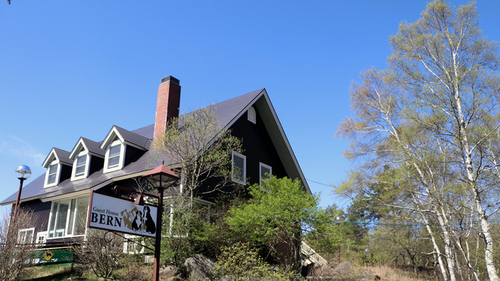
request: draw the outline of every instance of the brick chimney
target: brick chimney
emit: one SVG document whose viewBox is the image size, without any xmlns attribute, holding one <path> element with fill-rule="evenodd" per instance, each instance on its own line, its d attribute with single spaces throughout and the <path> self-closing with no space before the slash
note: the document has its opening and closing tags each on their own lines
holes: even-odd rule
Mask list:
<svg viewBox="0 0 500 281">
<path fill-rule="evenodd" d="M 162 79 L 158 91 L 157 105 L 156 112 L 154 132 L 154 137 L 153 141 L 155 142 L 164 135 L 167 126 L 172 120 L 172 118 L 176 118 L 179 116 L 180 96 L 180 91 L 181 89 L 179 80 L 171 76 L 169 76 Z"/>
</svg>

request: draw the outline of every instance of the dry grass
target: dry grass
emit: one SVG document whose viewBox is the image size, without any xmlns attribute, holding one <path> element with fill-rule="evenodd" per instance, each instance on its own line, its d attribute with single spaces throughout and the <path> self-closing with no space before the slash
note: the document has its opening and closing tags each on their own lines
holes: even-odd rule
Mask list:
<svg viewBox="0 0 500 281">
<path fill-rule="evenodd" d="M 64 264 L 60 265 L 49 265 L 32 267 L 28 269 L 27 270 L 28 275 L 28 279 L 34 279 L 44 277 L 61 274 L 68 273 L 72 272 L 71 271 L 71 264 Z"/>
<path fill-rule="evenodd" d="M 439 280 L 434 277 L 424 276 L 419 276 L 414 273 L 386 266 L 362 266 L 355 269 L 356 271 L 366 273 L 375 274 L 381 277 L 381 280 L 388 281 L 424 281 Z"/>
</svg>

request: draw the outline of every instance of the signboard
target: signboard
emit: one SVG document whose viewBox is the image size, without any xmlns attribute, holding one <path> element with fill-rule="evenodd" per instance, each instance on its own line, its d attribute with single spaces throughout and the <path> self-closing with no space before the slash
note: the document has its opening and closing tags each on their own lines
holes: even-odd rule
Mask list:
<svg viewBox="0 0 500 281">
<path fill-rule="evenodd" d="M 34 265 L 51 264 L 60 263 L 66 263 L 73 262 L 73 253 L 69 249 L 65 248 L 58 248 L 56 249 L 53 248 L 49 249 L 44 249 L 36 250 L 32 251 L 29 261 L 25 262 Z"/>
<path fill-rule="evenodd" d="M 88 227 L 114 231 L 136 235 L 151 237 L 155 237 L 156 227 L 157 207 L 148 205 L 140 206 L 131 201 L 91 192 L 88 220 Z"/>
</svg>

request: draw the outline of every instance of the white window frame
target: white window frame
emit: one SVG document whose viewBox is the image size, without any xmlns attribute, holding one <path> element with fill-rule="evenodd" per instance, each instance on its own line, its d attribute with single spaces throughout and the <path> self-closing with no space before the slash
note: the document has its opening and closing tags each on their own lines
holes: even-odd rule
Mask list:
<svg viewBox="0 0 500 281">
<path fill-rule="evenodd" d="M 116 138 L 106 149 L 105 159 L 104 168 L 104 173 L 120 170 L 122 169 L 124 165 L 125 151 L 125 145 L 121 142 L 119 138 Z M 119 155 L 118 164 L 112 165 L 114 166 L 109 166 L 109 162 L 111 155 L 110 156 L 111 150 L 111 148 L 119 145 L 120 147 L 120 151 Z"/>
<path fill-rule="evenodd" d="M 56 239 L 72 237 L 81 237 L 85 236 L 86 230 L 87 228 L 85 224 L 85 231 L 81 234 L 75 234 L 75 227 L 77 226 L 79 209 L 78 210 L 79 200 L 85 199 L 89 200 L 89 196 L 81 196 L 79 197 L 67 198 L 55 201 L 52 202 L 47 229 L 47 240 Z M 58 218 L 60 212 L 61 202 L 70 200 L 69 201 L 64 225 L 64 229 L 56 229 Z M 85 221 L 87 221 L 88 209 L 85 213 Z M 58 209 L 54 210 L 54 204 L 57 203 L 57 208 Z M 52 230 L 54 236 L 50 236 Z M 89 204 L 86 204 L 87 209 Z M 73 208 L 73 203 L 75 205 Z M 71 234 L 67 233 L 71 232 Z"/>
<path fill-rule="evenodd" d="M 248 121 L 252 122 L 252 123 L 256 124 L 256 111 L 254 107 L 252 105 L 247 111 L 247 115 Z"/>
<path fill-rule="evenodd" d="M 246 156 L 237 152 L 233 151 L 232 153 L 231 176 L 233 182 L 239 183 L 245 185 L 246 183 Z M 235 171 L 235 157 L 237 157 L 242 158 L 243 162 L 242 175 L 242 179 L 238 179 L 234 177 Z"/>
<path fill-rule="evenodd" d="M 48 233 L 45 231 L 43 232 L 39 232 L 37 233 L 36 244 L 39 246 L 44 246 L 46 243 Z"/>
<path fill-rule="evenodd" d="M 32 244 L 33 242 L 35 232 L 35 228 L 33 226 L 32 228 L 20 229 L 18 233 L 18 238 L 17 243 L 20 244 Z M 29 232 L 32 232 L 30 241 L 26 241 L 27 236 L 25 235 Z M 21 241 L 21 238 L 25 239 L 23 240 L 25 241 Z"/>
<path fill-rule="evenodd" d="M 143 254 L 145 250 L 146 247 L 144 239 L 143 239 L 139 236 L 132 235 L 128 234 L 124 234 L 125 240 L 123 246 L 123 253 L 130 254 Z M 139 251 L 136 249 L 140 248 L 140 250 Z"/>
<path fill-rule="evenodd" d="M 61 165 L 57 159 L 56 159 L 52 161 L 51 162 L 48 167 L 46 172 L 44 184 L 44 188 L 55 186 L 59 183 L 60 177 L 60 173 Z M 52 165 L 53 166 L 56 166 L 55 177 L 55 178 L 54 182 L 50 183 L 49 182 L 50 175 L 53 175 L 50 173 Z"/>
<path fill-rule="evenodd" d="M 73 167 L 72 172 L 71 181 L 82 179 L 88 177 L 89 172 L 90 160 L 90 154 L 88 154 L 88 152 L 83 149 L 82 149 L 75 158 L 73 163 Z M 84 170 L 82 174 L 77 174 L 77 170 L 79 166 L 77 164 L 79 159 L 84 156 L 86 157 L 86 161 L 84 165 Z"/>
<path fill-rule="evenodd" d="M 259 162 L 259 185 L 262 185 L 262 181 L 263 179 L 267 179 L 267 177 L 265 177 L 265 172 L 263 175 L 262 171 L 262 168 L 265 168 L 269 170 L 269 176 L 273 175 L 272 174 L 272 167 L 268 165 L 261 162 Z"/>
</svg>

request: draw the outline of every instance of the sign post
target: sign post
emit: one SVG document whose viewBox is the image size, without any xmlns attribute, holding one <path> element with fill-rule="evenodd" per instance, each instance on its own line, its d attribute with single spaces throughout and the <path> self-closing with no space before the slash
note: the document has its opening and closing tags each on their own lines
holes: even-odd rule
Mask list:
<svg viewBox="0 0 500 281">
<path fill-rule="evenodd" d="M 154 281 L 159 281 L 160 254 L 161 244 L 161 231 L 162 225 L 163 203 L 163 194 L 164 188 L 166 188 L 172 184 L 180 178 L 167 167 L 162 163 L 161 165 L 149 172 L 143 175 L 153 186 L 158 189 L 158 199 L 157 226 L 157 230 L 155 244 L 154 267 Z"/>
</svg>

